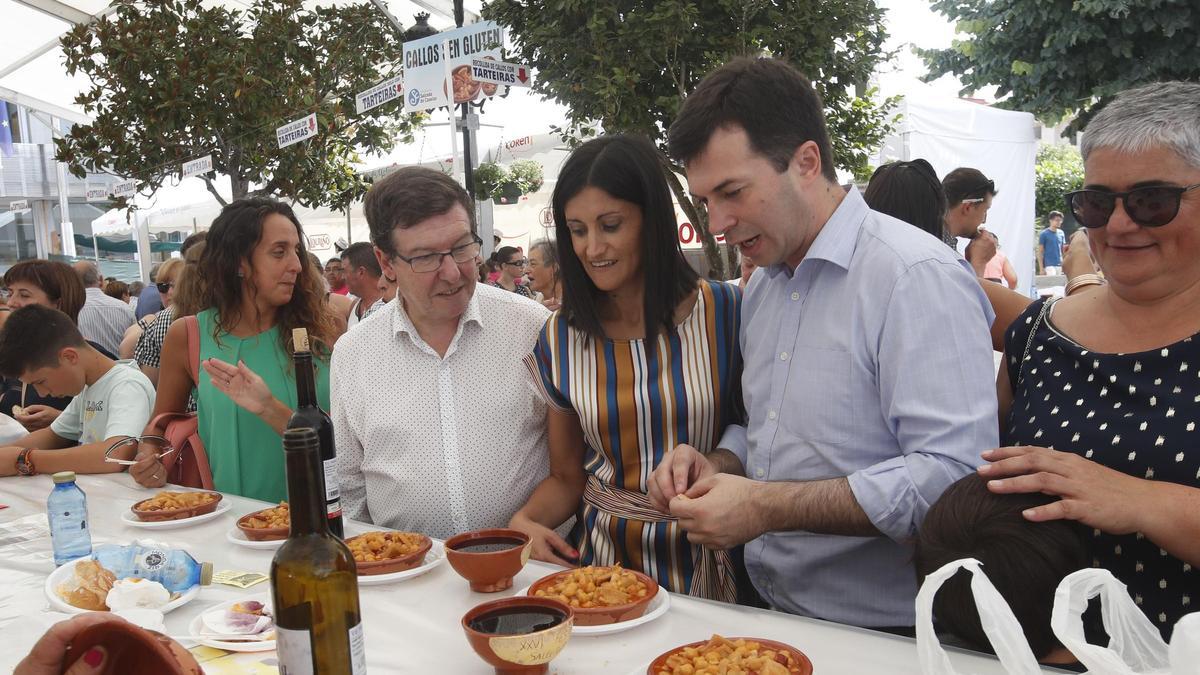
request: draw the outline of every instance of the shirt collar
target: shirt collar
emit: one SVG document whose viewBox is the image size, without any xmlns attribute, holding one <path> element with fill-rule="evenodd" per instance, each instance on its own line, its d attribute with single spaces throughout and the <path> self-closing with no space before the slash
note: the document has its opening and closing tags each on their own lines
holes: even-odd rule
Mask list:
<svg viewBox="0 0 1200 675">
<path fill-rule="evenodd" d="M 415 338 L 420 339 L 420 336 L 407 312 L 404 308 L 403 298 L 398 295 L 395 304 L 396 308 L 392 320 L 393 331 L 395 335 L 406 333 Z M 477 283 L 473 291 L 467 307 L 459 322 L 459 326 L 456 336 L 461 334 L 464 326 L 473 323 L 483 328 L 485 324 L 479 303 L 479 284 Z"/>
<path fill-rule="evenodd" d="M 772 266 L 766 270 L 767 275 L 773 278 L 782 273 L 788 273 L 792 277 L 806 260 L 825 260 L 848 270 L 857 243 L 858 235 L 869 208 L 856 187 L 851 187 L 839 205 L 824 225 L 804 258 L 795 270 L 789 270 L 786 261 Z"/>
</svg>

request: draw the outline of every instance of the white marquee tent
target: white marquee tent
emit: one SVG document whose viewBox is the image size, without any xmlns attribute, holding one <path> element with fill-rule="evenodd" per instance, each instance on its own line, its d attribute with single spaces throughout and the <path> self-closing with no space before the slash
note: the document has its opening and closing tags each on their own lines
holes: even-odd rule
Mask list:
<svg viewBox="0 0 1200 675">
<path fill-rule="evenodd" d="M 1034 116 L 1028 113 L 1010 111 L 942 95 L 927 89 L 917 89 L 906 94 L 898 110 L 902 117 L 898 131 L 886 140 L 878 158 L 878 163 L 923 158 L 930 162 L 940 177 L 961 166 L 976 168 L 995 181 L 998 193 L 989 212 L 985 227 L 997 234 L 1004 252 L 1013 264 L 1019 279 L 1018 291 L 1033 294 L 1034 268 L 1033 239 L 1035 212 L 1035 165 L 1037 146 Z"/>
</svg>

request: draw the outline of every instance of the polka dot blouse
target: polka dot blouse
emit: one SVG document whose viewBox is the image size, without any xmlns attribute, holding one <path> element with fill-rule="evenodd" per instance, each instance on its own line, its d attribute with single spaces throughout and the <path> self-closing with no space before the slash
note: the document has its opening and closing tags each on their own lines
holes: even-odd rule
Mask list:
<svg viewBox="0 0 1200 675">
<path fill-rule="evenodd" d="M 1039 323 L 1038 319 L 1044 300 L 1035 302 L 1015 321 L 1006 334 L 1005 364 L 1015 397 L 1009 415 L 1006 445 L 1033 445 L 1071 452 L 1135 477 L 1200 487 L 1200 433 L 1196 432 L 1200 409 L 1200 334 L 1154 350 L 1129 354 L 1092 353 L 1053 327 L 1053 305 Z M 1094 530 L 1089 540 L 1094 566 L 1107 569 L 1126 584 L 1136 603 L 1167 638 L 1175 622 L 1184 614 L 1200 609 L 1200 577 L 1190 565 L 1170 555 L 1140 533 L 1117 536 Z M 1031 343 L 1028 335 L 1037 327 Z"/>
</svg>

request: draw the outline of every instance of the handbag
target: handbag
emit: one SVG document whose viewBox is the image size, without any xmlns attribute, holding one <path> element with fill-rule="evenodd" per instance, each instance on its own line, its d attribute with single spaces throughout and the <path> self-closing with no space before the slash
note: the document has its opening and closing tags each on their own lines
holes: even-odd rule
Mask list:
<svg viewBox="0 0 1200 675">
<path fill-rule="evenodd" d="M 198 432 L 197 413 L 164 412 L 155 417 L 147 428 L 145 434 L 164 436 L 175 451 L 162 458 L 168 482 L 176 485 L 213 490 L 212 474 L 205 449 Z M 199 383 L 199 333 L 198 322 L 195 316 L 182 317 L 187 330 L 188 348 L 188 369 L 194 382 Z"/>
</svg>

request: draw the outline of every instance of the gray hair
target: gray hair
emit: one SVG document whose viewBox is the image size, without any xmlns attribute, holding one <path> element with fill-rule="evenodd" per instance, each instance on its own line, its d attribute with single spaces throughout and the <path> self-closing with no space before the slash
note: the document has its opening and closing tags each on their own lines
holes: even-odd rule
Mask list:
<svg viewBox="0 0 1200 675">
<path fill-rule="evenodd" d="M 95 264 L 90 261 L 80 261 L 75 264 L 77 273 L 78 273 L 85 288 L 98 287 L 101 282 L 101 276 Z"/>
<path fill-rule="evenodd" d="M 1200 168 L 1200 83 L 1173 81 L 1153 84 L 1122 92 L 1099 112 L 1086 126 L 1081 145 L 1081 154 L 1085 161 L 1094 149 L 1107 148 L 1126 153 L 1138 153 L 1160 145 L 1170 149 L 1191 166 Z"/>
</svg>

